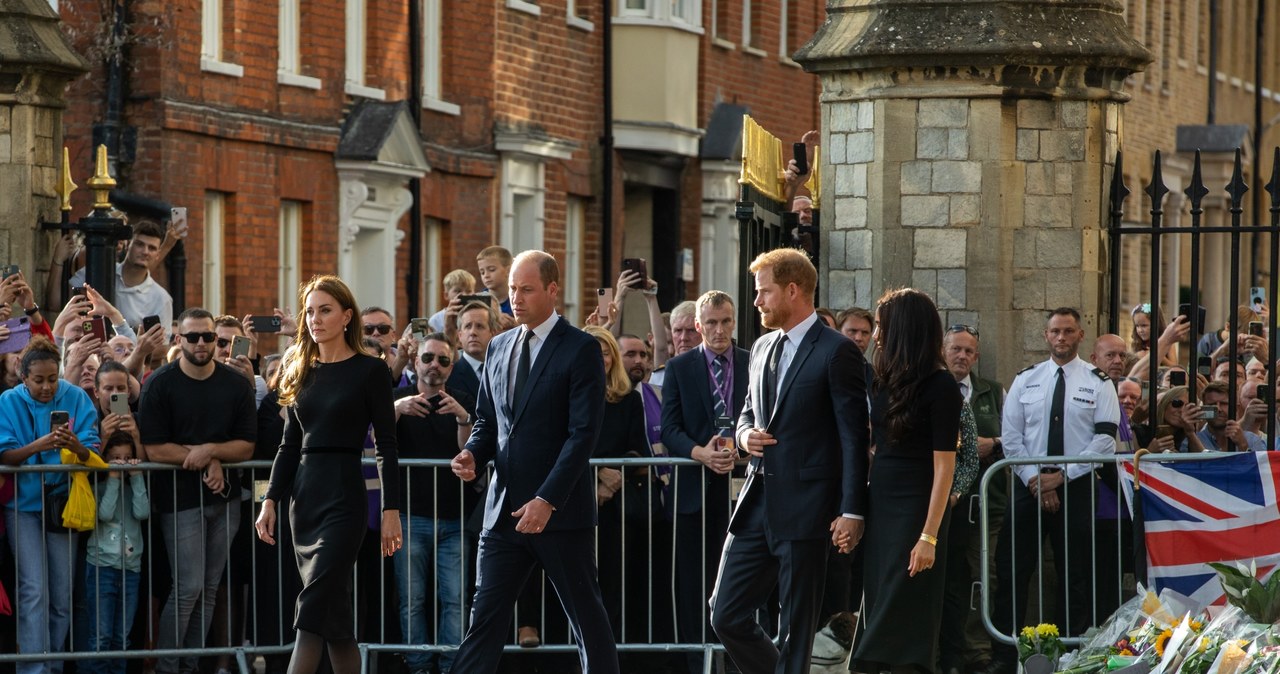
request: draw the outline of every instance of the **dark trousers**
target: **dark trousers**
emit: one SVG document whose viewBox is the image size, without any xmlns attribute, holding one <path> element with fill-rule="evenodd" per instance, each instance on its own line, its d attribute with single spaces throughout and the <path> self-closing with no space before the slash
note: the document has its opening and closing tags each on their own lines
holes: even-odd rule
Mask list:
<svg viewBox="0 0 1280 674">
<path fill-rule="evenodd" d="M 516 533 L 512 518 L 501 517 L 497 526 L 481 533 L 477 563 L 477 590 L 472 604 L 471 623 L 459 649 L 452 670 L 453 674 L 492 673 L 497 669 L 504 645 L 510 632 L 515 603 L 536 564 L 542 565 L 560 600 L 576 642 L 583 674 L 618 674 L 619 668 L 616 647 L 600 594 L 595 561 L 593 529 L 548 532 L 532 535 Z"/>
<path fill-rule="evenodd" d="M 677 515 L 675 523 L 676 552 L 675 556 L 676 572 L 675 584 L 678 636 L 681 643 L 713 643 L 717 640 L 709 622 L 708 604 L 716 579 L 716 574 L 728 525 L 727 509 L 704 508 L 701 512 Z M 691 652 L 686 659 L 690 674 L 700 674 L 703 670 L 704 654 Z"/>
<path fill-rule="evenodd" d="M 757 483 L 747 490 L 735 517 L 739 518 L 738 533 L 730 533 L 726 538 L 711 604 L 713 629 L 742 674 L 808 674 L 824 584 L 829 539 L 780 541 L 766 531 L 763 503 L 764 482 L 758 474 L 754 479 Z M 757 612 L 768 600 L 775 586 L 779 589 L 780 615 L 779 647 L 769 638 L 757 620 Z"/>
<path fill-rule="evenodd" d="M 1042 539 L 1038 532 L 1048 537 L 1053 552 L 1056 587 L 1044 589 L 1045 599 L 1052 599 L 1057 611 L 1053 619 L 1065 636 L 1081 634 L 1093 621 L 1092 562 L 1093 556 L 1092 525 L 1094 514 L 1094 477 L 1091 473 L 1070 481 L 1056 490 L 1063 507 L 1053 514 L 1042 511 L 1038 497 L 1016 479 L 998 541 L 996 555 L 997 588 L 994 596 L 993 623 L 1004 634 L 1016 634 L 1023 625 L 1028 597 L 1036 589 L 1027 587 L 1031 576 L 1036 570 Z M 1016 660 L 1016 648 L 992 641 L 993 658 L 1009 664 Z"/>
<path fill-rule="evenodd" d="M 943 543 L 946 547 L 946 575 L 939 645 L 940 670 L 944 674 L 950 669 L 964 670 L 966 645 L 965 628 L 970 611 L 972 587 L 975 571 L 970 565 L 968 553 L 971 530 L 975 524 L 970 522 L 970 507 L 972 500 L 968 495 L 958 500 L 950 514 L 948 529 Z"/>
</svg>

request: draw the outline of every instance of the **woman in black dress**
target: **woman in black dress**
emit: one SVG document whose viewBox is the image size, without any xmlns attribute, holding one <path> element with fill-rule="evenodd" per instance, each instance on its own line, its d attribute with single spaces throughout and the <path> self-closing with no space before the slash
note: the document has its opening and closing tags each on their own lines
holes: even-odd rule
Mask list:
<svg viewBox="0 0 1280 674">
<path fill-rule="evenodd" d="M 360 461 L 369 426 L 374 429 L 383 503 L 381 535 L 383 556 L 391 556 L 401 545 L 395 418 L 388 369 L 384 361 L 366 354 L 362 348 L 360 314 L 349 288 L 335 276 L 316 276 L 300 290 L 300 303 L 304 308 L 297 322 L 305 327 L 286 354 L 280 372 L 279 403 L 287 412 L 284 435 L 274 462 L 270 482 L 255 528 L 260 539 L 274 545 L 276 502 L 288 496 L 291 501 L 289 514 L 296 558 L 303 585 L 297 601 L 294 624 L 297 634 L 288 674 L 312 674 L 318 665 L 326 642 L 335 674 L 354 674 L 360 670 L 359 653 L 354 634 L 352 591 L 353 566 L 367 528 L 368 505 Z"/>
<path fill-rule="evenodd" d="M 936 308 L 929 296 L 911 288 L 886 292 L 877 308 L 875 372 L 871 417 L 876 452 L 869 475 L 869 507 L 865 538 L 864 629 L 858 640 L 850 669 L 861 672 L 934 672 L 945 585 L 945 546 L 939 538 L 947 529 L 948 503 L 954 471 L 963 399 L 954 377 L 946 370 L 942 355 L 942 328 Z"/>
</svg>

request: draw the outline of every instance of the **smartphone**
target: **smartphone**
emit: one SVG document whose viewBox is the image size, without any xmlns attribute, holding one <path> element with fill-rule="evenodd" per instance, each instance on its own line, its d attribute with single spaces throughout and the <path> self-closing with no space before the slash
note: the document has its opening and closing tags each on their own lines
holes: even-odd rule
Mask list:
<svg viewBox="0 0 1280 674">
<path fill-rule="evenodd" d="M 280 317 L 273 315 L 255 316 L 250 319 L 253 330 L 258 333 L 276 333 L 280 332 L 281 326 L 281 321 Z"/>
<path fill-rule="evenodd" d="M 1271 397 L 1269 387 L 1259 385 L 1256 390 L 1256 399 L 1261 401 L 1264 403 L 1268 403 Z"/>
<path fill-rule="evenodd" d="M 231 344 L 230 357 L 233 359 L 239 356 L 243 356 L 248 357 L 251 345 L 251 341 L 248 337 L 238 335 L 234 336 Z"/>
<path fill-rule="evenodd" d="M 1171 387 L 1187 386 L 1187 372 L 1180 370 L 1173 370 L 1169 372 L 1169 381 Z"/>
<path fill-rule="evenodd" d="M 73 297 L 86 295 L 86 291 L 85 286 L 81 285 L 71 287 L 71 296 Z"/>
<path fill-rule="evenodd" d="M 1202 356 L 1198 358 L 1197 365 L 1197 372 L 1201 375 L 1207 378 L 1211 378 L 1213 367 L 1212 358 L 1208 356 Z"/>
<path fill-rule="evenodd" d="M 431 331 L 429 325 L 429 318 L 411 318 L 411 333 L 417 341 L 424 341 L 426 336 Z"/>
<path fill-rule="evenodd" d="M 108 338 L 106 330 L 106 322 L 104 317 L 98 316 L 94 316 L 83 321 L 82 326 L 83 331 L 86 335 L 90 335 L 99 339 L 105 342 Z"/>
<path fill-rule="evenodd" d="M 635 288 L 643 288 L 648 278 L 647 269 L 647 264 L 645 258 L 624 258 L 621 262 L 622 269 L 634 271 L 639 275 L 638 279 L 628 286 Z"/>
<path fill-rule="evenodd" d="M 172 207 L 170 213 L 170 225 L 180 234 L 186 231 L 188 226 L 188 211 L 187 207 Z"/>
<path fill-rule="evenodd" d="M 1204 408 L 1201 410 L 1200 419 L 1203 420 L 1216 420 L 1217 416 L 1217 410 L 1214 408 Z"/>
<path fill-rule="evenodd" d="M 2 277 L 7 279 L 7 278 L 18 275 L 20 273 L 20 269 L 19 265 L 15 264 L 8 264 L 3 269 Z"/>
<path fill-rule="evenodd" d="M 809 168 L 807 162 L 807 149 L 805 143 L 801 142 L 793 143 L 793 157 L 797 167 L 797 171 L 799 175 L 805 175 L 809 173 Z"/>
<path fill-rule="evenodd" d="M 1251 321 L 1248 325 L 1248 334 L 1252 336 L 1263 336 L 1263 324 L 1258 321 Z"/>
<path fill-rule="evenodd" d="M 1198 309 L 1198 328 L 1202 333 L 1205 332 L 1206 326 L 1206 311 L 1205 307 L 1201 306 Z M 1179 315 L 1191 318 L 1191 305 L 1188 303 L 1179 304 Z"/>
<path fill-rule="evenodd" d="M 160 318 L 156 315 L 143 317 L 142 324 L 142 332 L 144 333 L 150 330 L 154 327 L 160 325 Z"/>
<path fill-rule="evenodd" d="M 435 413 L 441 408 L 444 403 L 442 394 L 438 393 L 425 400 L 432 413 Z"/>
<path fill-rule="evenodd" d="M 480 303 L 492 308 L 492 296 L 485 294 L 465 294 L 458 297 L 461 306 L 465 308 L 468 304 L 475 303 Z"/>
<path fill-rule="evenodd" d="M 69 412 L 60 410 L 55 410 L 50 412 L 50 424 L 51 430 L 61 427 L 68 427 L 70 423 L 70 419 Z"/>
<path fill-rule="evenodd" d="M 597 314 L 601 321 L 607 321 L 609 317 L 609 307 L 612 303 L 613 299 L 613 288 L 597 288 L 598 299 Z"/>
<path fill-rule="evenodd" d="M 1267 303 L 1267 297 L 1266 288 L 1262 287 L 1250 287 L 1250 302 L 1253 309 L 1258 310 Z"/>
<path fill-rule="evenodd" d="M 22 351 L 30 342 L 31 334 L 30 318 L 24 315 L 7 320 L 0 324 L 8 328 L 10 332 L 7 339 L 0 341 L 0 354 L 15 353 Z"/>
<path fill-rule="evenodd" d="M 130 415 L 131 411 L 129 405 L 127 393 L 111 393 L 109 403 L 109 413 L 124 416 Z"/>
</svg>

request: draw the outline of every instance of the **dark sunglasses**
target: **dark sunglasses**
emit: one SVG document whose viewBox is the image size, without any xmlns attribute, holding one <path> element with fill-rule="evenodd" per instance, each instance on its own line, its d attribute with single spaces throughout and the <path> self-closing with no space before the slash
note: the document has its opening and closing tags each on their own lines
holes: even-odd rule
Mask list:
<svg viewBox="0 0 1280 674">
<path fill-rule="evenodd" d="M 232 342 L 232 340 L 224 338 L 219 338 L 215 341 L 218 348 L 225 348 L 229 346 Z"/>
<path fill-rule="evenodd" d="M 948 327 L 947 332 L 950 333 L 966 332 L 976 338 L 979 337 L 979 331 L 971 326 L 960 324 L 955 324 Z"/>
<path fill-rule="evenodd" d="M 219 341 L 215 332 L 192 332 L 180 335 L 190 344 L 195 344 L 202 341 L 206 343 L 214 343 L 215 341 Z"/>
<path fill-rule="evenodd" d="M 385 324 L 369 324 L 362 327 L 364 335 L 372 335 L 376 333 L 384 336 L 390 333 L 392 329 L 392 326 Z"/>
<path fill-rule="evenodd" d="M 423 364 L 429 364 L 436 360 L 441 367 L 449 367 L 452 362 L 452 358 L 447 355 L 437 355 L 429 352 L 421 354 L 421 360 Z"/>
</svg>

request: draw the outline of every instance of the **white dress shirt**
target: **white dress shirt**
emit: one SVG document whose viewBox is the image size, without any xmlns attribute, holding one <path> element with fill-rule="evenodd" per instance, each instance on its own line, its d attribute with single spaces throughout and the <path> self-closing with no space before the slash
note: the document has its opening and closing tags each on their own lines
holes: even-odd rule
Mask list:
<svg viewBox="0 0 1280 674">
<path fill-rule="evenodd" d="M 461 353 L 462 358 L 473 370 L 478 378 L 483 378 L 483 362 L 472 357 L 463 350 Z"/>
<path fill-rule="evenodd" d="M 970 403 L 973 391 L 973 386 L 971 374 L 967 374 L 964 378 L 958 381 L 958 385 L 963 396 L 964 402 Z"/>
<path fill-rule="evenodd" d="M 779 399 L 786 373 L 796 353 L 799 345 L 804 337 L 819 319 L 816 310 L 805 319 L 785 333 L 785 342 L 779 358 L 775 396 L 775 400 Z"/>
<path fill-rule="evenodd" d="M 1115 454 L 1115 439 L 1120 419 L 1120 411 L 1115 385 L 1100 371 L 1078 357 L 1063 365 L 1065 390 L 1063 421 L 1064 455 L 1069 456 L 1102 456 Z M 1003 410 L 1001 437 L 1006 458 L 1048 456 L 1048 437 L 1053 395 L 1059 366 L 1050 359 L 1028 368 L 1017 375 L 1009 391 Z M 1091 473 L 1097 466 L 1086 464 L 1065 465 L 1065 476 L 1069 480 Z M 1019 465 L 1014 470 L 1024 484 L 1039 473 L 1040 465 Z"/>
</svg>

